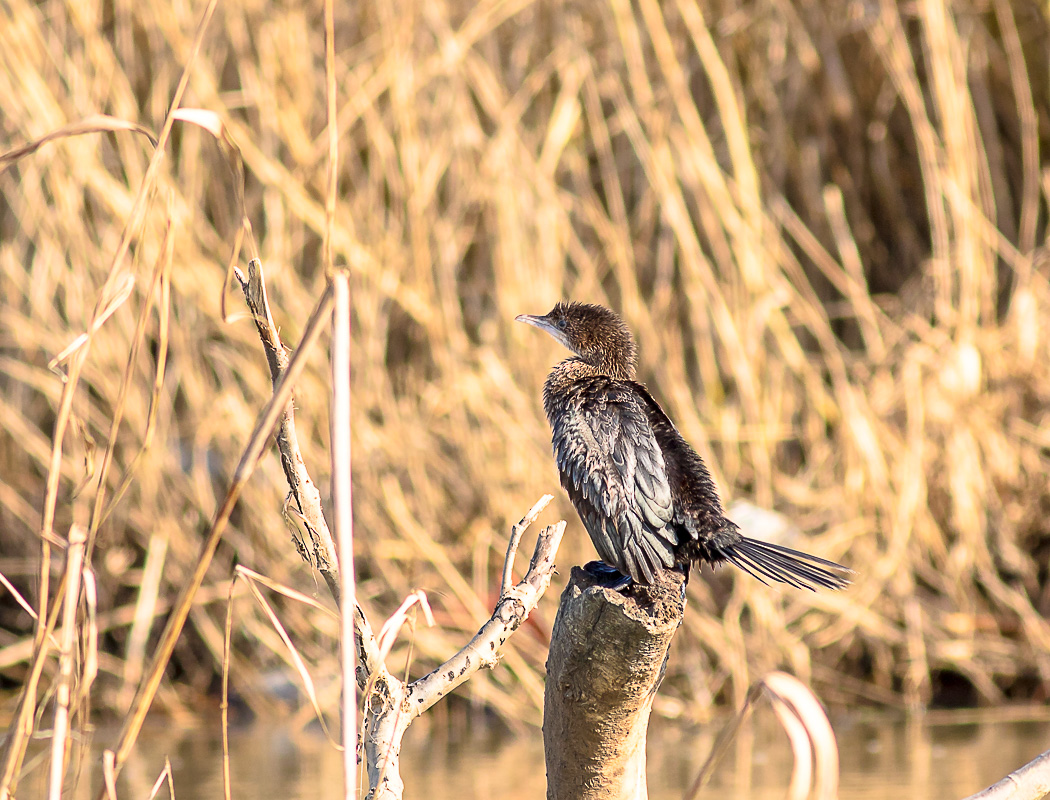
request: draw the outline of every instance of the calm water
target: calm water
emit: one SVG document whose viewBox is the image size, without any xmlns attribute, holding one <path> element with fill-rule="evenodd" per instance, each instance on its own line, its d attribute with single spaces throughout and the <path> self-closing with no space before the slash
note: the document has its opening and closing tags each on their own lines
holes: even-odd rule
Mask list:
<svg viewBox="0 0 1050 800">
<path fill-rule="evenodd" d="M 862 800 L 912 798 L 958 800 L 992 783 L 1050 747 L 1050 719 L 1032 720 L 971 712 L 963 716 L 932 715 L 921 721 L 878 716 L 838 717 L 833 721 L 841 752 L 841 797 Z M 540 731 L 529 730 L 520 736 L 476 737 L 454 743 L 417 723 L 407 734 L 402 761 L 407 797 L 434 800 L 502 797 L 539 799 L 546 795 Z M 305 732 L 293 735 L 273 724 L 259 724 L 231 732 L 231 762 L 234 798 L 341 798 L 340 756 L 319 733 Z M 151 727 L 143 731 L 137 753 L 124 771 L 118 793 L 121 798 L 146 798 L 167 757 L 171 760 L 177 799 L 222 798 L 221 742 L 217 720 L 212 724 L 190 727 Z M 791 772 L 792 756 L 786 739 L 765 707 L 743 729 L 716 772 L 713 783 L 700 795 L 708 800 L 782 800 Z M 654 720 L 649 743 L 649 784 L 651 800 L 680 798 L 709 752 L 723 722 L 698 731 Z M 82 761 L 78 791 L 65 797 L 89 798 L 88 786 L 99 786 L 98 758 Z M 24 780 L 18 794 L 24 798 L 45 796 L 40 776 L 35 773 Z M 94 748 L 110 743 L 113 733 L 102 730 L 95 735 Z"/>
</svg>

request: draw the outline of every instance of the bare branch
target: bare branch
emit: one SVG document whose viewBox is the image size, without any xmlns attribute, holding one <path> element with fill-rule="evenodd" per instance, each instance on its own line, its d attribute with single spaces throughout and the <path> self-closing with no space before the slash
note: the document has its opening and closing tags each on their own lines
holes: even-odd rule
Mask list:
<svg viewBox="0 0 1050 800">
<path fill-rule="evenodd" d="M 511 588 L 513 564 L 516 552 L 523 534 L 553 498 L 549 493 L 542 496 L 524 517 L 513 527 L 505 558 L 502 576 L 500 596 L 501 600 Z"/>
<path fill-rule="evenodd" d="M 523 534 L 553 497 L 545 494 L 513 528 L 505 558 L 500 599 L 491 618 L 464 648 L 434 671 L 408 686 L 391 674 L 385 666 L 382 649 L 361 606 L 354 601 L 353 626 L 357 660 L 356 681 L 362 693 L 364 715 L 361 737 L 372 799 L 398 800 L 403 793 L 398 760 L 403 736 L 412 721 L 482 668 L 497 665 L 503 644 L 529 615 L 550 583 L 555 568 L 554 559 L 565 528 L 564 520 L 543 530 L 538 537 L 536 548 L 524 579 L 515 586 L 510 586 L 514 557 Z M 295 430 L 293 402 L 289 401 L 283 410 L 277 434 L 277 444 L 295 508 L 291 510 L 310 534 L 310 546 L 295 543 L 301 554 L 322 573 L 336 602 L 340 603 L 340 561 L 321 507 L 320 496 L 303 462 Z M 270 312 L 260 262 L 254 258 L 249 265 L 247 279 L 239 270 L 235 272 L 265 349 L 272 380 L 276 388 L 290 362 Z"/>
<path fill-rule="evenodd" d="M 360 604 L 355 602 L 354 618 L 355 638 L 355 643 L 358 649 L 357 678 L 358 687 L 363 690 L 368 684 L 369 676 L 376 674 L 385 669 L 372 628 Z"/>
<path fill-rule="evenodd" d="M 306 468 L 296 434 L 293 403 L 289 402 L 282 413 L 276 439 L 282 465 L 295 502 L 297 516 L 309 533 L 313 550 L 300 553 L 320 571 L 336 603 L 341 601 L 339 561 L 334 542 L 323 513 L 319 493 Z M 289 359 L 270 311 L 261 263 L 254 258 L 249 264 L 247 279 L 239 270 L 235 271 L 265 350 L 273 384 L 277 385 L 288 365 Z M 358 659 L 356 681 L 362 692 L 368 686 L 369 676 L 385 671 L 372 628 L 362 608 L 354 601 L 354 628 Z"/>
<path fill-rule="evenodd" d="M 760 684 L 772 700 L 774 711 L 788 735 L 796 759 L 788 797 L 808 797 L 813 786 L 818 800 L 833 800 L 838 797 L 839 762 L 837 742 L 826 714 L 813 692 L 796 678 L 783 672 L 774 671 L 763 678 Z"/>
<path fill-rule="evenodd" d="M 502 596 L 491 617 L 467 645 L 434 671 L 406 686 L 383 669 L 373 674 L 373 683 L 365 694 L 366 713 L 363 728 L 363 745 L 370 786 L 369 800 L 401 800 L 404 788 L 399 769 L 399 755 L 403 736 L 411 722 L 485 666 L 490 669 L 498 663 L 503 644 L 530 614 L 549 585 L 555 566 L 554 560 L 565 528 L 565 522 L 561 521 L 540 532 L 529 568 L 524 578 Z M 527 516 L 519 525 L 523 531 L 531 520 Z"/>
<path fill-rule="evenodd" d="M 1050 792 L 1050 751 L 1046 751 L 1024 766 L 1011 773 L 995 784 L 965 799 L 967 800 L 1038 800 Z"/>
<path fill-rule="evenodd" d="M 334 540 L 323 515 L 319 491 L 309 475 L 303 460 L 296 433 L 293 402 L 289 401 L 282 412 L 276 438 L 283 469 L 303 523 L 310 536 L 312 548 L 312 563 L 322 574 L 336 603 L 340 603 L 339 562 Z M 256 258 L 249 263 L 247 280 L 239 270 L 235 272 L 254 320 L 265 351 L 273 385 L 277 386 L 289 362 L 287 351 L 283 345 L 268 305 L 261 263 Z"/>
<path fill-rule="evenodd" d="M 815 785 L 815 794 L 818 800 L 835 800 L 838 796 L 839 762 L 837 741 L 826 714 L 813 692 L 796 678 L 784 672 L 774 671 L 752 685 L 743 706 L 731 723 L 723 730 L 690 788 L 685 795 L 686 800 L 693 800 L 707 783 L 743 721 L 763 694 L 768 696 L 778 719 L 787 733 L 795 757 L 795 761 L 788 793 L 789 798 L 808 798 Z"/>
<path fill-rule="evenodd" d="M 522 581 L 504 593 L 490 618 L 469 643 L 450 659 L 430 673 L 414 682 L 409 688 L 409 706 L 413 716 L 418 716 L 434 705 L 437 701 L 463 683 L 482 667 L 493 668 L 498 662 L 502 645 L 529 615 L 548 586 L 554 571 L 554 559 L 565 528 L 565 522 L 561 521 L 544 529 L 539 536 L 529 569 Z"/>
<path fill-rule="evenodd" d="M 290 405 L 291 389 L 300 375 L 310 351 L 319 339 L 323 319 L 330 315 L 332 291 L 327 290 L 320 299 L 305 327 L 300 348 L 275 386 L 273 395 L 261 412 L 235 470 L 229 487 L 202 542 L 193 573 L 181 590 L 159 640 L 146 675 L 140 683 L 124 720 L 114 751 L 114 768 L 119 772 L 131 751 L 162 680 L 163 674 L 189 615 L 194 598 L 201 585 L 242 491 L 260 457 L 269 434 L 278 420 L 280 407 Z"/>
</svg>

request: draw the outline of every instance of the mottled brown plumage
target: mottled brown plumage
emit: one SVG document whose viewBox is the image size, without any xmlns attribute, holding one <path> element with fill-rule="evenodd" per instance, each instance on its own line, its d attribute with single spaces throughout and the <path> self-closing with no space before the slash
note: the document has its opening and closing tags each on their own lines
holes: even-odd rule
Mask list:
<svg viewBox="0 0 1050 800">
<path fill-rule="evenodd" d="M 545 316 L 518 315 L 517 319 L 546 331 L 575 354 L 554 367 L 544 384 L 544 407 L 553 431 L 553 449 L 562 482 L 603 562 L 640 583 L 650 584 L 658 570 L 700 562 L 716 565 L 728 561 L 763 581 L 770 579 L 802 588 L 841 588 L 848 584 L 849 570 L 837 564 L 778 545 L 744 537 L 724 513 L 712 478 L 698 454 L 683 438 L 644 386 L 635 381 L 636 349 L 630 330 L 617 315 L 602 306 L 560 302 Z"/>
</svg>

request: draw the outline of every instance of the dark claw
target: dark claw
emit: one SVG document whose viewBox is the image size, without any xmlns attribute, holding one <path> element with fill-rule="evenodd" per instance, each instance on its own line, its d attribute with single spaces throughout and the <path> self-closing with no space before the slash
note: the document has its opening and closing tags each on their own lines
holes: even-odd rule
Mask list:
<svg viewBox="0 0 1050 800">
<path fill-rule="evenodd" d="M 602 561 L 591 561 L 584 565 L 583 569 L 594 578 L 605 588 L 620 592 L 633 584 L 632 577 L 624 575 L 614 568 Z"/>
<path fill-rule="evenodd" d="M 684 572 L 685 578 L 680 588 L 680 598 L 684 609 L 687 604 L 687 590 L 691 573 L 689 561 L 684 564 L 678 564 L 673 568 L 677 571 Z"/>
</svg>

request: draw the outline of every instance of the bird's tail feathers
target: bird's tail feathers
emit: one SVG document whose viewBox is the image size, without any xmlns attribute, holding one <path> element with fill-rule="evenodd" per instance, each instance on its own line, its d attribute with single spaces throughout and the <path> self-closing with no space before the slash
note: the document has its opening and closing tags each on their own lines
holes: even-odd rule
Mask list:
<svg viewBox="0 0 1050 800">
<path fill-rule="evenodd" d="M 849 585 L 853 571 L 837 563 L 779 545 L 741 536 L 739 541 L 719 548 L 721 556 L 731 563 L 747 572 L 765 584 L 770 580 L 787 584 L 799 588 L 814 590 L 818 588 L 841 589 Z"/>
</svg>

